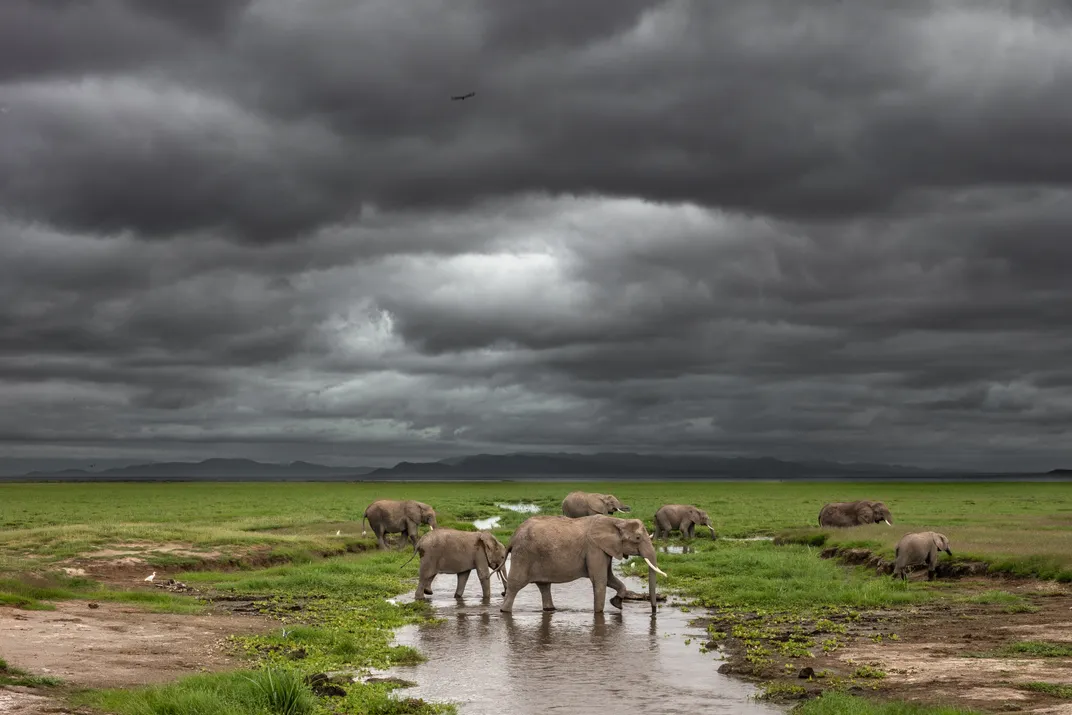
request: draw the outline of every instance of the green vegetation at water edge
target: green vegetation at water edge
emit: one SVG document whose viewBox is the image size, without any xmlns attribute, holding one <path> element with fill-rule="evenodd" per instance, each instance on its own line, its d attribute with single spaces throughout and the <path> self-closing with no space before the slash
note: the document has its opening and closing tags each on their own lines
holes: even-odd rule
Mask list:
<svg viewBox="0 0 1072 715">
<path fill-rule="evenodd" d="M 948 706 L 929 706 L 912 703 L 893 701 L 878 701 L 852 696 L 837 692 L 828 692 L 815 699 L 801 704 L 792 710 L 792 715 L 981 715 L 978 711 Z"/>
<path fill-rule="evenodd" d="M 63 681 L 61 679 L 51 676 L 36 676 L 20 669 L 11 667 L 4 659 L 0 658 L 0 686 L 43 687 L 50 687 L 62 685 Z"/>
</svg>

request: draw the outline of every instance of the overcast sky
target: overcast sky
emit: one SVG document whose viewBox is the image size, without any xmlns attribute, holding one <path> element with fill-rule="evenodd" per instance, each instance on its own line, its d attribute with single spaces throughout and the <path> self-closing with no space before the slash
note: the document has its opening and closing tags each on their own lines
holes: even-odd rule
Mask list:
<svg viewBox="0 0 1072 715">
<path fill-rule="evenodd" d="M 0 470 L 223 456 L 377 465 L 481 451 L 566 450 L 695 451 L 993 469 L 1072 468 L 1072 12 L 1067 1 L 867 1 L 409 0 L 3 0 L 0 9 Z"/>
</svg>

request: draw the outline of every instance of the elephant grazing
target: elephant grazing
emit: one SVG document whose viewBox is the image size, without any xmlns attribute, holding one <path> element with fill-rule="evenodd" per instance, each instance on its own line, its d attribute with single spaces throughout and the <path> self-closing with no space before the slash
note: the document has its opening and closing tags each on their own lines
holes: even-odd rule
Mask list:
<svg viewBox="0 0 1072 715">
<path fill-rule="evenodd" d="M 414 554 L 420 554 L 419 580 L 415 600 L 425 600 L 433 580 L 440 573 L 457 574 L 457 585 L 454 598 L 462 598 L 466 584 L 473 569 L 477 571 L 484 601 L 490 600 L 490 578 L 493 573 L 498 573 L 501 581 L 506 583 L 503 573 L 506 560 L 506 547 L 491 534 L 483 531 L 473 532 L 442 528 L 421 536 L 414 548 Z"/>
<path fill-rule="evenodd" d="M 939 552 L 944 551 L 952 557 L 952 554 L 947 537 L 941 533 L 930 531 L 905 534 L 899 541 L 895 548 L 895 564 L 892 574 L 894 578 L 900 577 L 903 581 L 907 580 L 907 573 L 915 566 L 926 564 L 928 572 L 928 580 L 934 580 L 936 576 Z"/>
<path fill-rule="evenodd" d="M 616 592 L 610 603 L 617 608 L 622 608 L 622 598 L 628 593 L 625 585 L 613 572 L 613 558 L 641 555 L 649 567 L 649 594 L 653 615 L 657 609 L 656 573 L 667 575 L 656 567 L 656 553 L 643 522 L 638 519 L 621 519 L 600 515 L 592 515 L 587 517 L 547 516 L 530 517 L 519 526 L 511 538 L 507 553 L 512 559 L 507 581 L 507 593 L 500 610 L 510 613 L 517 593 L 528 584 L 535 583 L 540 590 L 545 611 L 555 611 L 549 586 L 553 583 L 567 583 L 587 576 L 592 583 L 595 613 L 603 613 L 608 583 Z"/>
<path fill-rule="evenodd" d="M 876 523 L 883 521 L 888 525 L 892 525 L 892 515 L 887 506 L 882 502 L 862 500 L 852 502 L 830 503 L 823 506 L 819 514 L 819 525 L 826 527 L 848 527 Z"/>
<path fill-rule="evenodd" d="M 676 504 L 663 505 L 654 515 L 655 527 L 654 538 L 669 537 L 671 530 L 678 530 L 689 539 L 694 538 L 695 525 L 708 526 L 713 540 L 717 537 L 708 513 L 692 505 Z"/>
<path fill-rule="evenodd" d="M 575 491 L 568 494 L 562 502 L 562 511 L 565 516 L 572 517 L 582 517 L 592 515 L 608 515 L 618 512 L 630 512 L 631 508 L 627 505 L 622 504 L 614 495 Z"/>
<path fill-rule="evenodd" d="M 363 522 L 367 520 L 376 535 L 379 548 L 386 549 L 387 545 L 383 536 L 388 533 L 400 533 L 416 547 L 420 524 L 428 524 L 433 531 L 437 525 L 435 511 L 430 505 L 414 500 L 394 500 L 382 499 L 373 502 L 365 510 L 362 521 L 363 525 L 362 537 L 368 535 Z"/>
</svg>

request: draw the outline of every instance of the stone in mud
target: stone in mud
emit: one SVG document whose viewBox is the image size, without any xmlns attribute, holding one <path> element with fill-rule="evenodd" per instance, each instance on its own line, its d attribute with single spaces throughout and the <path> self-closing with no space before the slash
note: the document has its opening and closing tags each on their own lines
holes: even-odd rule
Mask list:
<svg viewBox="0 0 1072 715">
<path fill-rule="evenodd" d="M 734 670 L 733 666 L 727 662 L 719 666 L 717 672 L 721 674 L 733 674 Z"/>
<path fill-rule="evenodd" d="M 94 602 L 91 602 L 87 604 L 88 608 L 93 609 L 98 609 L 100 605 Z"/>
<path fill-rule="evenodd" d="M 801 669 L 798 674 L 798 678 L 802 679 L 806 679 L 814 677 L 814 669 L 809 666 Z"/>
<path fill-rule="evenodd" d="M 828 559 L 836 557 L 838 555 L 839 549 L 838 547 L 827 547 L 820 553 L 820 557 L 824 559 Z"/>
<path fill-rule="evenodd" d="M 646 593 L 640 593 L 627 590 L 622 599 L 626 601 L 649 601 L 649 595 Z M 656 594 L 656 602 L 664 602 L 667 598 L 665 594 Z"/>
<path fill-rule="evenodd" d="M 416 682 L 404 679 L 394 676 L 389 676 L 387 677 L 370 677 L 363 681 L 370 684 L 375 683 L 391 683 L 404 688 L 416 686 Z"/>
</svg>

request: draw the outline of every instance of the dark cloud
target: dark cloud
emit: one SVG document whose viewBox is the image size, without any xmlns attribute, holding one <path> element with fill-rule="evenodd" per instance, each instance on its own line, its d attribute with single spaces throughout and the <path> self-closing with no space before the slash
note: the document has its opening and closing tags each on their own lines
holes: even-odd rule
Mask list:
<svg viewBox="0 0 1072 715">
<path fill-rule="evenodd" d="M 11 0 L 0 8 L 0 392 L 0 466 L 38 460 L 185 458 L 225 455 L 354 463 L 529 448 L 683 450 L 1023 469 L 1072 465 L 1067 443 L 1072 407 L 1069 179 L 1072 14 L 1065 2 L 745 3 L 676 2 L 416 3 L 269 0 L 216 2 Z"/>
</svg>

